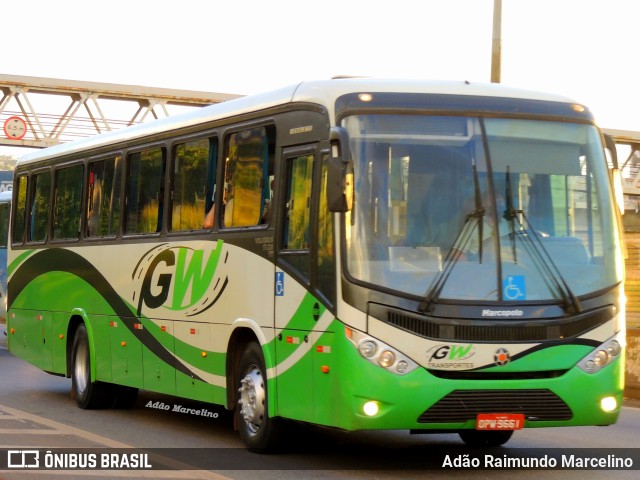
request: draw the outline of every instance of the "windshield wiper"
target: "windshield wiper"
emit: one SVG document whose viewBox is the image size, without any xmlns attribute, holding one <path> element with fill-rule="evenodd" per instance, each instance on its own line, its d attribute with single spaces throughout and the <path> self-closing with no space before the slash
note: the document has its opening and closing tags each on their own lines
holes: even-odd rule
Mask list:
<svg viewBox="0 0 640 480">
<path fill-rule="evenodd" d="M 459 231 L 456 237 L 453 245 L 445 257 L 443 269 L 435 278 L 425 295 L 424 300 L 418 305 L 418 310 L 423 313 L 430 311 L 432 305 L 438 298 L 454 267 L 463 255 L 463 251 L 467 247 L 477 224 L 481 225 L 484 214 L 484 210 L 475 210 L 466 215 L 465 222 Z"/>
<path fill-rule="evenodd" d="M 474 198 L 475 206 L 474 210 L 466 215 L 464 223 L 458 232 L 452 246 L 445 257 L 443 270 L 436 276 L 426 293 L 424 299 L 418 306 L 418 310 L 423 313 L 430 311 L 433 304 L 438 298 L 453 269 L 463 254 L 468 245 L 476 227 L 478 231 L 479 257 L 479 263 L 482 263 L 482 251 L 483 219 L 486 212 L 483 206 L 480 192 L 477 169 L 474 161 L 472 166 L 474 185 Z"/>
<path fill-rule="evenodd" d="M 515 209 L 510 181 L 510 173 L 509 166 L 507 166 L 506 175 L 506 208 L 502 217 L 509 222 L 511 244 L 515 263 L 517 263 L 516 250 L 516 239 L 521 238 L 525 249 L 533 261 L 534 265 L 545 281 L 550 291 L 556 291 L 563 302 L 565 311 L 576 313 L 583 311 L 580 302 L 571 289 L 553 260 L 533 226 L 522 209 Z M 515 227 L 517 221 L 518 231 Z"/>
<path fill-rule="evenodd" d="M 517 263 L 517 254 L 515 238 L 516 231 L 515 227 L 515 223 L 517 219 L 516 211 L 513 204 L 513 198 L 510 179 L 510 167 L 507 165 L 506 174 L 506 208 L 503 214 L 503 218 L 508 222 L 510 237 L 512 241 L 512 252 L 514 260 L 514 263 Z"/>
</svg>

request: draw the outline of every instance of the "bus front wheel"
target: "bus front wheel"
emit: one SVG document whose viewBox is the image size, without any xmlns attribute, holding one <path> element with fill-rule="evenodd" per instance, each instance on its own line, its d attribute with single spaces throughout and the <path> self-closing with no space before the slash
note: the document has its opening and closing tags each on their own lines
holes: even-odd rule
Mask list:
<svg viewBox="0 0 640 480">
<path fill-rule="evenodd" d="M 259 344 L 252 342 L 247 347 L 241 357 L 237 371 L 235 413 L 236 421 L 241 440 L 250 451 L 265 453 L 278 447 L 280 442 L 280 426 L 277 419 L 270 418 L 268 414 L 266 369 L 262 350 Z"/>
</svg>

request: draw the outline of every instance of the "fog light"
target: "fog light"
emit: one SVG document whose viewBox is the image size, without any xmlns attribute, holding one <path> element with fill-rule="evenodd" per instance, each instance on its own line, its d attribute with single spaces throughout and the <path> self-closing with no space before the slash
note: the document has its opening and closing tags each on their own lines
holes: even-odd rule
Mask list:
<svg viewBox="0 0 640 480">
<path fill-rule="evenodd" d="M 378 403 L 374 401 L 369 401 L 365 403 L 363 407 L 363 411 L 367 416 L 371 417 L 377 415 L 379 408 Z"/>
<path fill-rule="evenodd" d="M 617 409 L 618 403 L 615 397 L 610 396 L 601 399 L 600 404 L 601 408 L 603 411 L 608 413 L 613 411 Z"/>
</svg>

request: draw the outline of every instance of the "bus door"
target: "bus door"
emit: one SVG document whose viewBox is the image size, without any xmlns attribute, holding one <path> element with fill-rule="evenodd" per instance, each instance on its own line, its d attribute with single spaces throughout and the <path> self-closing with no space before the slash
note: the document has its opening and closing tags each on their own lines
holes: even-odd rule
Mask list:
<svg viewBox="0 0 640 480">
<path fill-rule="evenodd" d="M 319 351 L 318 342 L 324 334 L 318 324 L 319 316 L 326 308 L 318 298 L 315 289 L 318 283 L 318 222 L 320 179 L 320 164 L 323 157 L 318 144 L 285 150 L 279 178 L 283 188 L 278 189 L 279 203 L 275 298 L 277 397 L 278 414 L 291 418 L 310 421 L 317 420 L 313 399 L 324 390 L 319 383 L 322 368 L 328 368 L 328 361 Z M 329 352 L 330 341 L 323 337 L 322 343 Z"/>
</svg>

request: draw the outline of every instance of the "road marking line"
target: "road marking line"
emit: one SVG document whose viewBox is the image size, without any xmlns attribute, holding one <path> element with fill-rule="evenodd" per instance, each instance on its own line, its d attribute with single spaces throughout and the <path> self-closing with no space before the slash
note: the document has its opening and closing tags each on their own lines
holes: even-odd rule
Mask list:
<svg viewBox="0 0 640 480">
<path fill-rule="evenodd" d="M 35 415 L 1 404 L 0 410 L 15 417 L 46 426 L 54 430 L 26 429 L 22 430 L 16 429 L 0 429 L 0 434 L 26 434 L 49 435 L 53 434 L 72 435 L 111 448 L 133 448 L 141 450 L 152 449 L 148 447 L 136 447 L 74 427 L 67 425 L 39 416 Z M 190 467 L 190 465 L 166 457 L 161 456 L 157 457 L 162 464 L 175 469 L 170 471 L 160 470 L 152 470 L 148 471 L 140 470 L 135 471 L 135 477 L 196 479 L 219 480 L 231 480 L 230 478 L 213 472 L 201 470 L 186 470 L 180 471 L 181 468 Z M 115 471 L 107 470 L 83 471 L 40 470 L 39 473 L 50 475 L 74 475 L 81 472 L 83 476 L 101 476 L 131 477 L 132 470 L 121 470 Z M 14 446 L 5 448 L 14 448 Z"/>
</svg>

